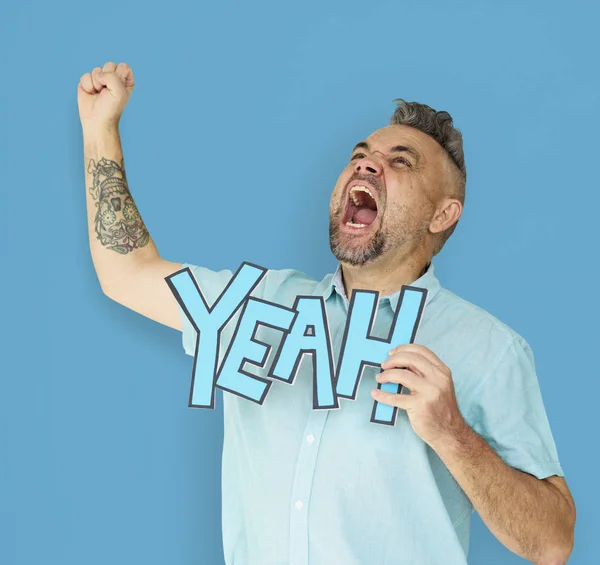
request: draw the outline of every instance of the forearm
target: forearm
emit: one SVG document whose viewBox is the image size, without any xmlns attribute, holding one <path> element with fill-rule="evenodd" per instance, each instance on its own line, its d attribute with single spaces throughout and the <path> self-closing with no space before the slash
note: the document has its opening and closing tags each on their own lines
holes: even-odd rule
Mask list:
<svg viewBox="0 0 600 565">
<path fill-rule="evenodd" d="M 446 466 L 457 481 L 491 532 L 510 550 L 537 565 L 562 565 L 568 558 L 572 548 L 573 510 L 563 495 L 551 485 L 533 476 L 508 466 L 481 437 L 466 424 L 461 431 L 434 448 Z"/>
<path fill-rule="evenodd" d="M 90 248 L 94 265 L 101 285 L 105 291 L 133 270 L 160 257 L 158 251 L 144 223 L 129 189 L 125 172 L 123 152 L 117 125 L 90 131 L 84 130 L 84 155 L 87 213 Z"/>
</svg>

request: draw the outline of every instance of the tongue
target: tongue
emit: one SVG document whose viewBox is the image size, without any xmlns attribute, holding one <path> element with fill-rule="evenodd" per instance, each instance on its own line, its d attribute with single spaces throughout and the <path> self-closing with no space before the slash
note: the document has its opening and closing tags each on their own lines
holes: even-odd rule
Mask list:
<svg viewBox="0 0 600 565">
<path fill-rule="evenodd" d="M 368 225 L 372 223 L 375 219 L 377 214 L 377 210 L 372 210 L 366 207 L 361 207 L 355 212 L 353 220 L 354 220 L 354 223 L 359 223 Z"/>
</svg>

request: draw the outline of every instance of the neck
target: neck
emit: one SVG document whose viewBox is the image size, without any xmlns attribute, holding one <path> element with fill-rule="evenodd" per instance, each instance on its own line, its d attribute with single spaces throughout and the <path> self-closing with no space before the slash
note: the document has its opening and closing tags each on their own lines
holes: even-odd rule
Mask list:
<svg viewBox="0 0 600 565">
<path fill-rule="evenodd" d="M 353 289 L 378 291 L 381 297 L 388 296 L 400 290 L 402 286 L 411 284 L 425 273 L 431 261 L 431 257 L 418 257 L 414 255 L 403 259 L 396 258 L 393 262 L 385 262 L 381 258 L 369 264 L 357 267 L 342 263 L 342 273 L 346 296 L 350 299 Z"/>
</svg>

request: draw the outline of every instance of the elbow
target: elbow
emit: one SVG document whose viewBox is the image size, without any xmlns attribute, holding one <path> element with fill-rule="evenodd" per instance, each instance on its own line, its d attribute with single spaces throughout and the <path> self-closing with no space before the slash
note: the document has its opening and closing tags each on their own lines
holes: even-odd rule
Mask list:
<svg viewBox="0 0 600 565">
<path fill-rule="evenodd" d="M 566 553 L 557 553 L 559 552 L 554 553 L 550 556 L 543 559 L 535 562 L 535 565 L 566 565 L 571 552 Z"/>
<path fill-rule="evenodd" d="M 570 551 L 567 553 L 560 553 L 562 554 L 555 553 L 548 557 L 541 560 L 535 562 L 536 565 L 566 565 L 568 561 L 570 555 Z"/>
<path fill-rule="evenodd" d="M 541 558 L 535 561 L 535 565 L 566 565 L 574 547 L 574 522 L 565 532 L 560 544 L 555 545 L 547 549 L 546 552 L 542 554 Z"/>
<path fill-rule="evenodd" d="M 113 294 L 111 291 L 110 287 L 109 287 L 101 283 L 100 285 L 102 293 L 107 297 L 113 300 L 114 300 L 113 295 Z"/>
<path fill-rule="evenodd" d="M 118 290 L 113 287 L 101 286 L 101 289 L 104 295 L 111 300 L 119 304 L 123 304 L 123 300 L 121 295 L 119 294 Z"/>
<path fill-rule="evenodd" d="M 576 509 L 574 501 L 564 481 L 560 488 L 553 485 L 554 488 L 559 490 L 563 500 L 561 505 L 555 509 L 544 532 L 543 539 L 547 540 L 544 547 L 538 546 L 538 550 L 535 554 L 535 558 L 529 560 L 536 565 L 565 565 L 570 557 L 574 546 L 574 542 L 576 517 Z"/>
<path fill-rule="evenodd" d="M 106 280 L 99 280 L 102 293 L 107 297 L 115 302 L 119 302 L 118 295 L 119 297 L 119 285 L 105 281 Z"/>
</svg>

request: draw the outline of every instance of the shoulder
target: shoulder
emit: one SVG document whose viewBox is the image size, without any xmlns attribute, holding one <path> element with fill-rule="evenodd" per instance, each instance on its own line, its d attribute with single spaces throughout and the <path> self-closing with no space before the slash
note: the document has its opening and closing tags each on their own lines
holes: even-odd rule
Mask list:
<svg viewBox="0 0 600 565">
<path fill-rule="evenodd" d="M 292 304 L 297 296 L 302 295 L 316 295 L 321 294 L 330 286 L 333 274 L 327 274 L 323 279 L 318 280 L 299 270 L 295 269 L 268 269 L 265 275 L 259 284 L 257 288 L 256 296 L 268 301 L 278 303 L 283 305 Z"/>
<path fill-rule="evenodd" d="M 501 359 L 507 352 L 517 349 L 531 353 L 531 348 L 523 336 L 497 317 L 479 306 L 442 287 L 430 305 L 425 329 L 429 339 L 435 340 L 451 359 L 458 355 L 460 359 L 456 359 L 461 366 L 479 372 L 487 370 Z"/>
<path fill-rule="evenodd" d="M 524 339 L 520 334 L 507 324 L 494 315 L 477 305 L 461 297 L 447 289 L 441 288 L 436 299 L 436 308 L 438 316 L 443 316 L 450 322 L 455 325 L 457 330 L 471 334 L 483 332 L 490 335 L 499 340 L 505 342 Z"/>
</svg>

